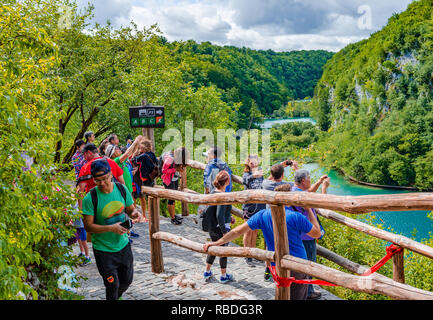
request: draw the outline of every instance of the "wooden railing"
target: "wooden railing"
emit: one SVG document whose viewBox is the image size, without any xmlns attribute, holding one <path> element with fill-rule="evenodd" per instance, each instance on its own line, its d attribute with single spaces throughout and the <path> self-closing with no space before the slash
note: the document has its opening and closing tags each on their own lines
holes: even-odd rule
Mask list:
<svg viewBox="0 0 433 320">
<path fill-rule="evenodd" d="M 318 245 L 317 254 L 358 275 L 353 275 L 312 262 L 294 257 L 289 255 L 284 206 L 297 206 L 318 208 L 317 213 L 322 217 L 336 222 L 364 233 L 390 242 L 403 248 L 433 259 L 433 248 L 410 239 L 406 237 L 388 232 L 339 214 L 333 210 L 357 214 L 379 211 L 433 210 L 433 193 L 412 193 L 392 195 L 350 196 L 340 196 L 310 193 L 275 192 L 263 190 L 251 190 L 236 192 L 212 194 L 199 194 L 188 189 L 184 183 L 182 191 L 145 187 L 141 188 L 149 197 L 149 206 L 150 218 L 149 225 L 151 248 L 151 256 L 152 272 L 159 273 L 164 271 L 163 257 L 161 247 L 161 241 L 166 241 L 190 250 L 204 254 L 203 244 L 192 241 L 180 236 L 160 231 L 159 227 L 160 211 L 159 203 L 161 198 L 180 201 L 186 204 L 205 205 L 237 204 L 250 203 L 265 203 L 271 206 L 274 231 L 275 252 L 255 248 L 235 247 L 210 247 L 208 253 L 216 256 L 239 257 L 250 257 L 264 261 L 275 262 L 278 276 L 283 277 L 289 276 L 290 270 L 306 274 L 319 279 L 359 292 L 385 295 L 394 299 L 413 300 L 433 300 L 433 293 L 410 286 L 404 283 L 404 256 L 403 251 L 393 257 L 393 279 L 374 273 L 368 276 L 361 276 L 367 269 Z M 289 288 L 276 288 L 276 299 L 283 300 L 290 298 Z M 204 169 L 204 164 L 195 162 L 190 166 L 199 169 Z M 241 183 L 235 175 L 232 181 Z M 239 208 L 232 213 L 239 214 Z"/>
</svg>

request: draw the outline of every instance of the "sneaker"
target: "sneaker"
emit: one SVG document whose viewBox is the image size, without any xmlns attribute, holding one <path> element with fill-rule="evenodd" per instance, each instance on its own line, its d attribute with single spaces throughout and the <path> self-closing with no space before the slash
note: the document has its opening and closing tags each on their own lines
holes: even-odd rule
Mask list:
<svg viewBox="0 0 433 320">
<path fill-rule="evenodd" d="M 173 219 L 171 219 L 171 223 L 175 225 L 179 225 L 183 222 L 180 221 L 175 218 Z"/>
<path fill-rule="evenodd" d="M 183 220 L 183 217 L 178 215 L 175 215 L 175 219 L 180 221 Z"/>
<path fill-rule="evenodd" d="M 84 261 L 81 265 L 81 266 L 85 266 L 91 263 L 91 258 L 90 257 L 86 257 Z"/>
<path fill-rule="evenodd" d="M 268 282 L 274 281 L 273 280 L 273 278 L 271 273 L 268 267 L 266 267 L 264 274 L 264 280 Z"/>
<path fill-rule="evenodd" d="M 245 258 L 245 261 L 248 266 L 252 267 L 256 267 L 252 260 L 252 258 Z"/>
<path fill-rule="evenodd" d="M 227 273 L 224 277 L 222 275 L 220 278 L 220 282 L 222 283 L 226 283 L 233 280 L 233 276 L 232 275 Z"/>
<path fill-rule="evenodd" d="M 212 271 L 207 272 L 206 270 L 203 275 L 205 280 L 207 280 L 213 275 L 212 272 Z"/>
<path fill-rule="evenodd" d="M 252 261 L 257 264 L 264 264 L 264 261 L 257 259 L 253 258 Z"/>
<path fill-rule="evenodd" d="M 307 297 L 307 300 L 317 300 L 321 298 L 321 293 L 317 292 L 313 292 L 312 294 Z"/>
<path fill-rule="evenodd" d="M 132 237 L 137 237 L 135 238 L 139 237 L 139 234 L 136 233 L 132 231 L 130 233 L 131 238 Z"/>
<path fill-rule="evenodd" d="M 80 253 L 78 256 L 79 258 L 84 257 L 85 257 L 85 254 L 81 252 Z"/>
</svg>

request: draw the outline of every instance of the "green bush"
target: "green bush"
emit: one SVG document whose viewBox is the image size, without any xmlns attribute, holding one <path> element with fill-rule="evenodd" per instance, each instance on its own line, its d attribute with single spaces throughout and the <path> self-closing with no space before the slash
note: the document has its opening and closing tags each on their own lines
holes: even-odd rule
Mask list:
<svg viewBox="0 0 433 320">
<path fill-rule="evenodd" d="M 54 175 L 52 147 L 57 136 L 52 122 L 57 113 L 56 105 L 49 97 L 50 80 L 47 75 L 48 70 L 58 63 L 57 56 L 58 48 L 53 39 L 42 26 L 48 24 L 57 14 L 58 7 L 47 1 L 40 1 L 40 6 L 30 1 L 8 1 L 0 7 L 0 98 L 1 111 L 0 118 L 0 197 L 2 204 L 0 211 L 0 299 L 21 299 L 25 297 L 33 299 L 54 299 L 65 297 L 64 292 L 58 290 L 58 280 L 62 275 L 56 272 L 61 265 L 75 266 L 76 262 L 70 254 L 70 248 L 63 244 L 75 233 L 69 225 L 74 197 L 71 189 L 60 182 L 61 178 Z M 22 170 L 27 165 L 22 157 L 23 151 L 35 160 L 30 170 Z"/>
</svg>

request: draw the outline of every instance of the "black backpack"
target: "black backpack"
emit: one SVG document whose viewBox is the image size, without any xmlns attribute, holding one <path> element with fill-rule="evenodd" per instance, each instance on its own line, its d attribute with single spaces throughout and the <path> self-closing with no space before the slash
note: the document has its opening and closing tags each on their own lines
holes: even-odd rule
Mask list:
<svg viewBox="0 0 433 320">
<path fill-rule="evenodd" d="M 203 215 L 202 222 L 202 230 L 208 232 L 217 229 L 218 221 L 216 216 L 217 206 L 213 205 L 215 206 L 210 206 L 201 214 Z"/>
<path fill-rule="evenodd" d="M 145 154 L 151 162 L 153 165 L 152 171 L 148 173 L 149 178 L 153 181 L 161 175 L 161 170 L 158 168 L 160 168 L 159 163 L 158 164 L 154 163 L 154 162 L 151 158 L 146 152 Z M 143 179 L 143 177 L 141 177 L 141 162 L 140 165 L 139 169 L 140 173 L 140 177 L 142 181 Z M 157 161 L 158 162 L 158 158 Z"/>
<path fill-rule="evenodd" d="M 98 199 L 96 189 L 96 187 L 95 187 L 90 190 L 90 192 L 94 209 L 94 217 L 96 217 L 97 211 Z M 120 192 L 124 200 L 126 206 L 126 191 L 124 187 L 121 183 L 117 182 L 114 182 L 115 186 L 116 185 Z"/>
</svg>

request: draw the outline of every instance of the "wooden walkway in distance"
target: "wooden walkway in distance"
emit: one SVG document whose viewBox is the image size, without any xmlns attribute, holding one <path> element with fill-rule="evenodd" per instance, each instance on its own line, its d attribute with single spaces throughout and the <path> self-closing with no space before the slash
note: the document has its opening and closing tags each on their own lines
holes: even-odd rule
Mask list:
<svg viewBox="0 0 433 320">
<path fill-rule="evenodd" d="M 157 275 L 151 271 L 149 231 L 147 223 L 141 223 L 134 226 L 133 231 L 139 234 L 139 238 L 133 238 L 132 248 L 134 256 L 134 279 L 132 284 L 123 296 L 124 300 L 275 300 L 275 286 L 273 282 L 265 282 L 264 277 L 265 264 L 256 264 L 256 267 L 249 267 L 243 258 L 228 258 L 227 272 L 233 274 L 235 280 L 224 285 L 219 282 L 220 269 L 218 256 L 215 260 L 212 270 L 214 276 L 206 282 L 203 278 L 206 256 L 174 245 L 167 242 L 162 242 L 162 248 L 165 272 Z M 92 263 L 84 267 L 80 267 L 75 270 L 77 274 L 87 277 L 88 281 L 83 281 L 78 293 L 88 300 L 105 300 L 105 290 L 102 279 L 97 270 L 90 242 L 89 245 L 92 258 Z M 200 230 L 195 221 L 196 215 L 192 214 L 184 219 L 183 224 L 178 226 L 171 224 L 168 218 L 161 217 L 160 227 L 161 231 L 169 232 L 201 243 L 208 241 L 208 234 Z M 315 290 L 322 293 L 322 300 L 342 300 L 316 285 Z M 76 244 L 74 249 L 78 254 L 78 248 Z"/>
</svg>

